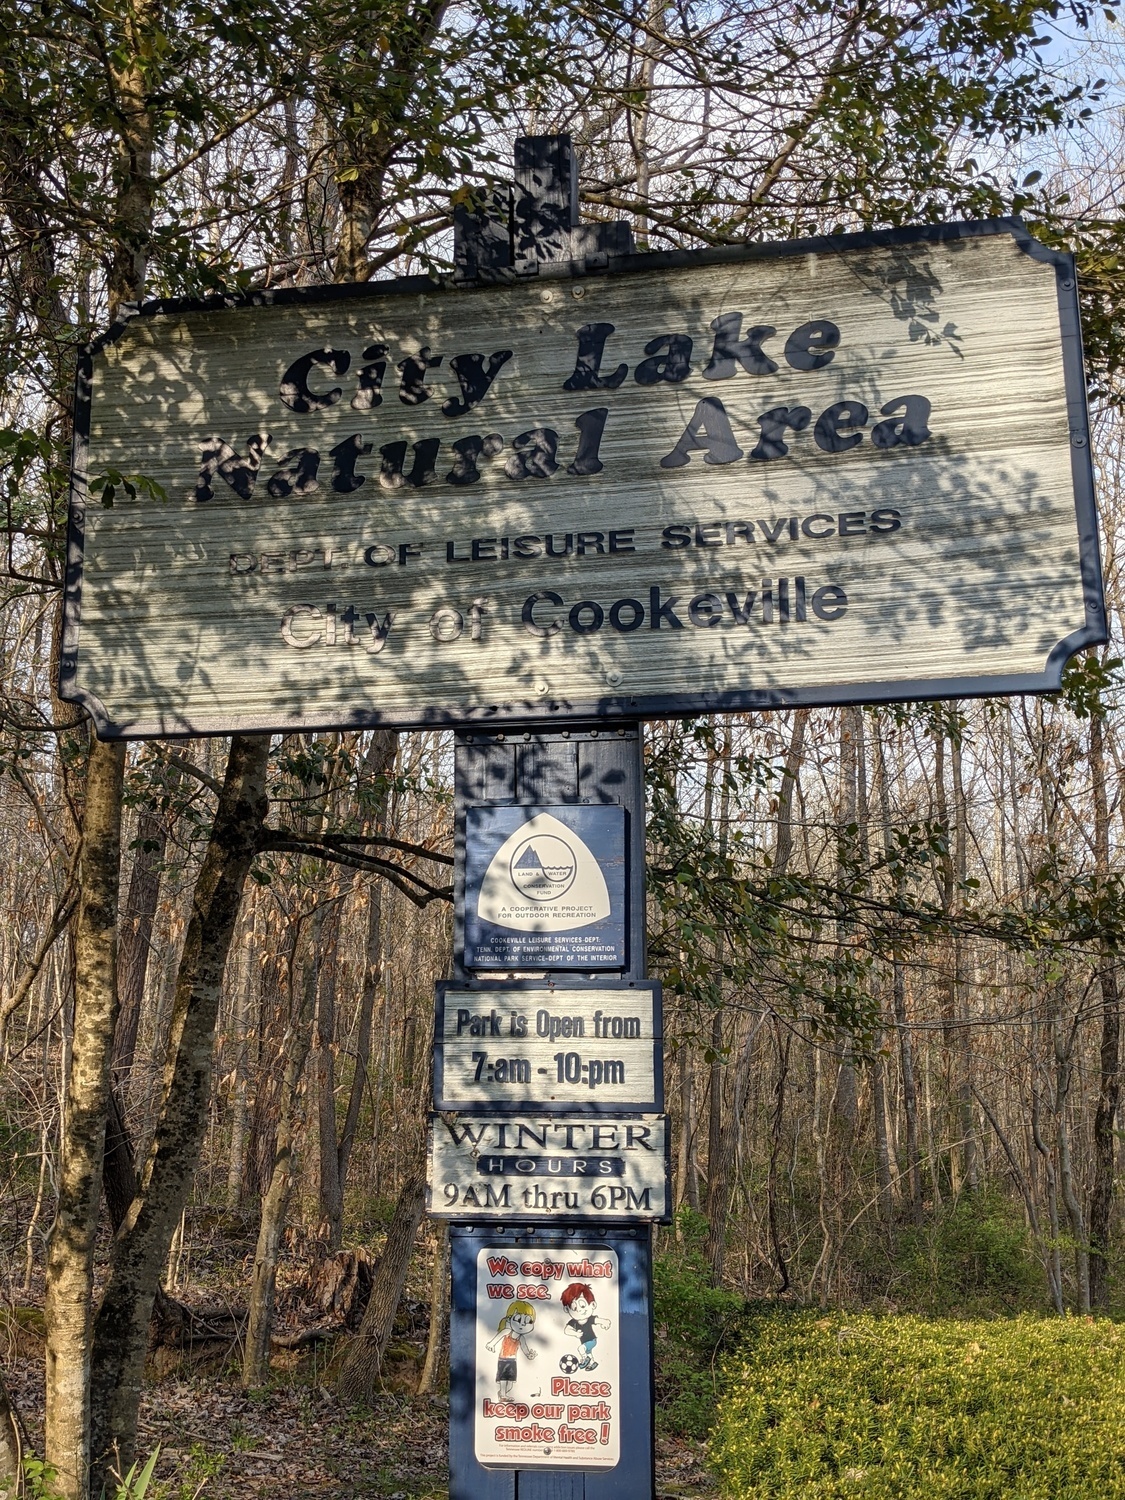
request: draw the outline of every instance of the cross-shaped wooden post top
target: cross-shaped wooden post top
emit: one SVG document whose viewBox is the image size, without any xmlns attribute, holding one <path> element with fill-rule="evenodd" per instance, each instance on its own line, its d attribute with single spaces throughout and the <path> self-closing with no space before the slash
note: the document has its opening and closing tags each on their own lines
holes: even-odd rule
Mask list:
<svg viewBox="0 0 1125 1500">
<path fill-rule="evenodd" d="M 627 221 L 603 221 L 584 224 L 579 222 L 578 159 L 569 134 L 517 137 L 514 150 L 514 183 L 462 189 L 454 208 L 454 243 L 455 277 L 458 281 L 499 281 L 537 274 L 544 263 L 568 262 L 589 270 L 605 265 L 610 255 L 631 254 L 634 248 L 631 226 Z"/>
</svg>

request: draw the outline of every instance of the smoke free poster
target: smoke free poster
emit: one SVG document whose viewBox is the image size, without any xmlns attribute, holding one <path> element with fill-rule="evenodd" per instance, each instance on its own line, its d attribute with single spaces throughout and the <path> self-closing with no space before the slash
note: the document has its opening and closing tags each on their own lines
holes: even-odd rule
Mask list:
<svg viewBox="0 0 1125 1500">
<path fill-rule="evenodd" d="M 604 1247 L 564 1246 L 531 1251 L 511 1246 L 481 1249 L 477 1258 L 474 1451 L 478 1462 L 490 1467 L 608 1469 L 619 1463 L 619 1269 L 617 1253 Z"/>
<path fill-rule="evenodd" d="M 535 968 L 589 970 L 625 968 L 625 820 L 623 807 L 611 805 L 469 807 L 466 816 L 465 966 L 473 969 L 502 970 Z"/>
</svg>

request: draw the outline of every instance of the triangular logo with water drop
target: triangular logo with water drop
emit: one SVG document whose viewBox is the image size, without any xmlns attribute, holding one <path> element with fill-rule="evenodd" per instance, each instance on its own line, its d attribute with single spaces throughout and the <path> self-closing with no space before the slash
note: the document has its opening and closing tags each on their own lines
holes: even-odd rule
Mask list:
<svg viewBox="0 0 1125 1500">
<path fill-rule="evenodd" d="M 564 932 L 578 929 L 609 917 L 612 908 L 605 879 L 597 860 L 576 833 L 550 814 L 540 813 L 526 822 L 506 839 L 491 861 L 481 884 L 477 911 L 479 919 L 504 929 L 529 932 Z"/>
</svg>

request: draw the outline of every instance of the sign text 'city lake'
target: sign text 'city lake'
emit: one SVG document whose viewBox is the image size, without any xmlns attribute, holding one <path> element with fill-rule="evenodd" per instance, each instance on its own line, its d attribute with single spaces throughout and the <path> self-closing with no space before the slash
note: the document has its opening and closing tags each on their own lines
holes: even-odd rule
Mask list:
<svg viewBox="0 0 1125 1500">
<path fill-rule="evenodd" d="M 154 305 L 103 341 L 87 363 L 80 389 L 62 687 L 111 735 L 560 718 L 1052 688 L 1071 652 L 1104 636 L 1073 266 L 1007 221 L 749 250 L 629 258 L 607 273 L 462 289 L 422 280 L 265 294 L 228 306 Z M 103 507 L 87 485 L 114 473 L 151 480 Z"/>
</svg>

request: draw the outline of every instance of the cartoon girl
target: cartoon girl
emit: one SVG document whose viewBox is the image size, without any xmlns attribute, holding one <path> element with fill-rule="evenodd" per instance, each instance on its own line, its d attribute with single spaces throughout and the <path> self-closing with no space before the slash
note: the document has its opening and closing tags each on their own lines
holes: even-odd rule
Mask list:
<svg viewBox="0 0 1125 1500">
<path fill-rule="evenodd" d="M 485 1345 L 490 1352 L 499 1348 L 496 1379 L 499 1399 L 507 1398 L 510 1394 L 517 1377 L 517 1353 L 522 1352 L 526 1359 L 532 1360 L 536 1358 L 536 1351 L 528 1344 L 528 1336 L 534 1327 L 536 1316 L 534 1308 L 526 1301 L 513 1301 L 499 1322 L 497 1335 Z"/>
</svg>

